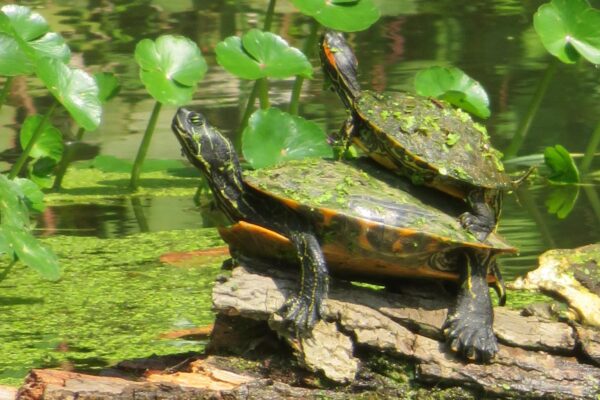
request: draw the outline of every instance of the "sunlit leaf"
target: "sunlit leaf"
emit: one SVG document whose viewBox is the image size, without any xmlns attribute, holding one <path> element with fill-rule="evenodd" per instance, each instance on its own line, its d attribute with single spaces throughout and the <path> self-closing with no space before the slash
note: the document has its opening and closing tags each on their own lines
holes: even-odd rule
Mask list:
<svg viewBox="0 0 600 400">
<path fill-rule="evenodd" d="M 22 178 L 15 178 L 12 182 L 18 186 L 25 197 L 26 203 L 30 210 L 41 212 L 45 209 L 44 198 L 44 194 L 36 184 L 32 181 L 28 179 Z"/>
<path fill-rule="evenodd" d="M 380 15 L 379 11 L 372 0 L 292 0 L 292 2 L 301 12 L 314 18 L 325 27 L 346 32 L 351 32 L 365 30 L 378 20 Z"/>
<path fill-rule="evenodd" d="M 49 31 L 48 24 L 40 14 L 33 12 L 27 7 L 12 4 L 3 6 L 0 10 L 0 75 L 12 76 L 32 73 L 35 69 L 36 60 L 41 57 L 56 58 L 66 62 L 70 59 L 70 51 L 64 40 L 59 34 Z"/>
<path fill-rule="evenodd" d="M 119 93 L 121 89 L 121 85 L 116 77 L 113 73 L 105 72 L 100 72 L 93 75 L 98 87 L 99 92 L 98 97 L 101 103 L 105 103 L 112 99 Z"/>
<path fill-rule="evenodd" d="M 299 75 L 309 78 L 312 76 L 312 66 L 303 53 L 299 50 L 288 45 L 286 41 L 279 36 L 269 32 L 263 32 L 257 29 L 252 29 L 241 37 L 232 36 L 217 44 L 215 51 L 217 55 L 217 62 L 231 73 L 244 79 L 258 79 L 267 77 L 284 78 Z"/>
<path fill-rule="evenodd" d="M 534 27 L 546 49 L 564 63 L 573 63 L 577 61 L 580 55 L 594 64 L 600 64 L 600 11 L 592 8 L 586 0 L 554 0 L 539 7 L 533 18 Z"/>
<path fill-rule="evenodd" d="M 576 203 L 580 189 L 580 187 L 576 185 L 566 185 L 564 186 L 556 187 L 551 191 L 549 196 L 545 202 L 548 212 L 552 214 L 556 214 L 557 218 L 564 219 L 569 215 L 573 209 Z"/>
<path fill-rule="evenodd" d="M 57 100 L 64 106 L 76 122 L 80 126 L 89 131 L 95 130 L 100 124 L 102 112 L 102 107 L 99 99 L 98 87 L 94 78 L 84 71 L 77 69 L 72 69 L 62 62 L 56 59 L 45 58 L 38 61 L 36 72 L 38 76 Z"/>
<path fill-rule="evenodd" d="M 19 186 L 2 174 L 0 174 L 0 220 L 2 226 L 13 226 L 22 228 L 29 225 L 29 215 L 27 206 L 25 202 L 24 195 Z"/>
<path fill-rule="evenodd" d="M 242 135 L 242 147 L 245 158 L 255 169 L 274 165 L 286 160 L 299 159 L 310 157 L 332 157 L 332 150 L 328 144 L 325 132 L 316 123 L 286 113 L 276 108 L 272 108 L 265 110 L 258 110 L 251 116 L 247 126 Z"/>
<path fill-rule="evenodd" d="M 35 159 L 44 157 L 48 157 L 57 161 L 61 159 L 63 152 L 63 144 L 61 132 L 56 128 L 46 121 L 43 127 L 43 131 L 33 146 L 29 155 Z M 44 118 L 39 115 L 33 115 L 28 117 L 27 117 L 22 126 L 19 137 L 21 146 L 23 149 L 26 147 L 35 131 Z"/>
<path fill-rule="evenodd" d="M 454 105 L 464 110 L 482 118 L 486 118 L 490 115 L 488 95 L 480 84 L 471 78 L 461 70 L 455 67 L 445 68 L 436 66 L 420 71 L 415 78 L 415 86 L 416 90 L 420 95 L 434 97 L 445 100 Z"/>
<path fill-rule="evenodd" d="M 547 147 L 544 152 L 544 157 L 545 163 L 550 170 L 550 176 L 547 178 L 554 183 L 577 183 L 580 181 L 579 176 L 579 172 L 570 153 L 561 145 L 556 145 L 553 147 Z"/>
<path fill-rule="evenodd" d="M 7 255 L 12 258 L 14 253 L 14 252 L 11 247 L 5 234 L 4 234 L 2 226 L 0 226 L 0 255 L 6 254 Z"/>
<path fill-rule="evenodd" d="M 197 83 L 202 80 L 207 70 L 207 65 L 197 45 L 189 39 L 181 36 L 163 35 L 155 41 L 144 39 L 137 44 L 135 51 L 135 58 L 140 68 L 140 78 L 148 91 L 154 99 L 163 104 L 182 105 L 190 102 L 195 91 Z"/>
<path fill-rule="evenodd" d="M 56 280 L 60 278 L 60 271 L 58 259 L 56 255 L 51 250 L 46 247 L 41 245 L 28 231 L 11 227 L 2 226 L 4 234 L 20 261 L 32 268 L 45 278 L 52 280 Z"/>
</svg>

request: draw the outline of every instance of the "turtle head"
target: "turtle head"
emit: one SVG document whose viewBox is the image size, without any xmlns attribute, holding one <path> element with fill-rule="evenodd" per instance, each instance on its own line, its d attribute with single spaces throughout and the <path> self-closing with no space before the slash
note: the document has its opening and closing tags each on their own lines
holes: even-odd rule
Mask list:
<svg viewBox="0 0 600 400">
<path fill-rule="evenodd" d="M 241 219 L 245 216 L 240 213 L 240 202 L 245 192 L 245 188 L 237 154 L 230 140 L 209 123 L 205 116 L 200 113 L 179 107 L 172 121 L 172 129 L 182 147 L 182 151 L 193 165 L 202 172 L 214 195 L 218 205 L 234 222 Z"/>
<path fill-rule="evenodd" d="M 338 93 L 347 107 L 350 108 L 353 100 L 357 97 L 360 92 L 360 86 L 358 82 L 357 75 L 358 62 L 351 48 L 341 33 L 333 31 L 326 31 L 321 39 L 319 52 L 323 70 L 327 80 L 329 80 L 332 86 Z"/>
<path fill-rule="evenodd" d="M 215 171 L 221 169 L 231 163 L 238 163 L 237 155 L 229 139 L 219 132 L 215 127 L 211 125 L 203 114 L 184 108 L 179 108 L 174 117 L 172 123 L 172 130 L 182 146 L 182 151 L 192 164 L 198 168 L 208 177 Z"/>
</svg>

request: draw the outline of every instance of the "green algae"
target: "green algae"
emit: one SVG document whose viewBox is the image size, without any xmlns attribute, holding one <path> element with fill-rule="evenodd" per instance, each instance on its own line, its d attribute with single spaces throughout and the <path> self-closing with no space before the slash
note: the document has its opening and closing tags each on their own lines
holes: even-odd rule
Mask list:
<svg viewBox="0 0 600 400">
<path fill-rule="evenodd" d="M 63 270 L 63 278 L 57 283 L 42 281 L 31 271 L 20 265 L 2 283 L 0 291 L 0 354 L 4 355 L 0 363 L 0 384 L 19 385 L 30 368 L 71 366 L 78 370 L 92 370 L 102 368 L 124 359 L 202 350 L 203 343 L 159 339 L 159 334 L 172 330 L 210 324 L 214 318 L 211 308 L 211 290 L 214 280 L 220 269 L 220 263 L 204 265 L 193 268 L 177 268 L 161 263 L 158 258 L 162 253 L 223 246 L 222 242 L 214 229 L 165 231 L 157 233 L 134 235 L 120 239 L 100 239 L 88 237 L 56 236 L 42 240 L 58 254 Z"/>
<path fill-rule="evenodd" d="M 133 193 L 129 187 L 130 174 L 123 172 L 105 172 L 95 168 L 69 168 L 63 182 L 62 191 L 45 195 L 45 203 L 51 205 L 69 203 L 97 203 L 105 200 L 133 196 L 193 196 L 201 181 L 198 171 L 198 176 L 187 177 L 177 176 L 167 171 L 157 171 L 144 173 L 140 180 L 140 188 Z"/>
</svg>

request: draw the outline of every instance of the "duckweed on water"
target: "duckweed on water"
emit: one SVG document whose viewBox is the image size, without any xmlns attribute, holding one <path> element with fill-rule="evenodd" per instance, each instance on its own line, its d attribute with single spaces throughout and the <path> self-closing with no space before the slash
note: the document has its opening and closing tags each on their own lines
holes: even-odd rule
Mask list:
<svg viewBox="0 0 600 400">
<path fill-rule="evenodd" d="M 199 175 L 189 177 L 177 176 L 167 171 L 157 171 L 144 173 L 140 181 L 140 188 L 133 194 L 129 188 L 129 173 L 119 172 L 106 172 L 93 168 L 69 168 L 63 182 L 63 190 L 58 193 L 51 193 L 45 196 L 46 203 L 51 205 L 70 202 L 87 203 L 91 202 L 96 203 L 102 199 L 123 197 L 131 195 L 142 196 L 193 196 L 201 181 Z"/>
<path fill-rule="evenodd" d="M 0 384 L 19 385 L 29 369 L 71 364 L 78 370 L 98 369 L 124 359 L 202 350 L 202 343 L 161 340 L 159 334 L 167 331 L 212 323 L 211 290 L 215 277 L 220 268 L 220 262 L 191 268 L 178 268 L 162 264 L 158 257 L 164 253 L 214 247 L 223 245 L 215 230 L 184 230 L 134 235 L 121 239 L 56 236 L 44 240 L 60 257 L 64 277 L 57 283 L 43 281 L 26 267 L 17 267 L 0 286 L 0 355 Z"/>
</svg>

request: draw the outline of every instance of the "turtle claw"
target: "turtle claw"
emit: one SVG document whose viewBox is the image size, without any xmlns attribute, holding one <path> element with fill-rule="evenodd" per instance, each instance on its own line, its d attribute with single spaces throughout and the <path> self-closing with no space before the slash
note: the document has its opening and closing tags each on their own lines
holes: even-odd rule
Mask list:
<svg viewBox="0 0 600 400">
<path fill-rule="evenodd" d="M 301 335 L 304 335 L 310 331 L 320 318 L 320 313 L 313 303 L 312 306 L 310 300 L 300 296 L 295 296 L 288 299 L 285 303 L 279 310 L 277 314 L 283 318 L 283 324 L 291 330 L 296 331 Z"/>
<path fill-rule="evenodd" d="M 469 314 L 467 317 L 461 317 L 458 313 L 453 315 L 449 315 L 443 327 L 444 334 L 447 342 L 452 350 L 460 354 L 469 360 L 479 362 L 489 362 L 498 351 L 498 347 L 497 340 L 492 330 L 490 318 L 484 315 Z"/>
<path fill-rule="evenodd" d="M 487 219 L 468 212 L 465 212 L 459 216 L 459 220 L 463 228 L 467 230 L 475 236 L 478 240 L 483 242 L 487 237 L 494 229 L 493 222 L 490 225 L 490 221 Z"/>
</svg>

